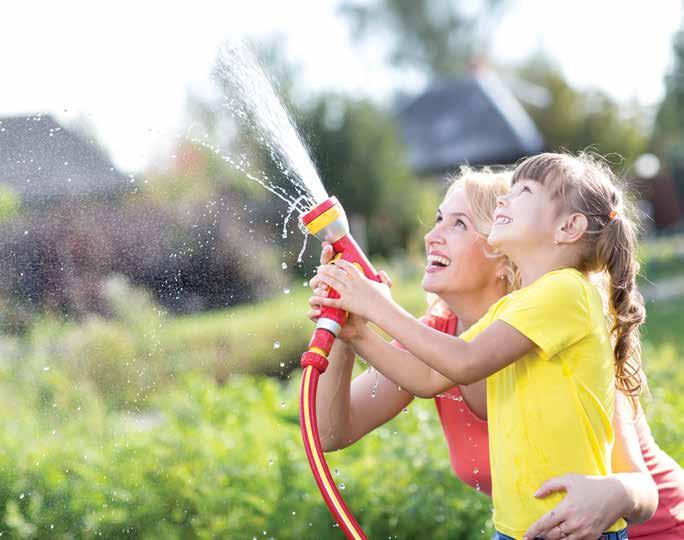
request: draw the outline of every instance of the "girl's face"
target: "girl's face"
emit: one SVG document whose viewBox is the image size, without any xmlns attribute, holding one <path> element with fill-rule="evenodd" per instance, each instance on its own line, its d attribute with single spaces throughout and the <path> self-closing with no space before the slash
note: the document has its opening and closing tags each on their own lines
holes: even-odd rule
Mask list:
<svg viewBox="0 0 684 540">
<path fill-rule="evenodd" d="M 494 222 L 488 240 L 491 246 L 515 259 L 517 255 L 528 253 L 533 250 L 546 249 L 553 244 L 558 218 L 557 205 L 550 195 L 548 189 L 540 183 L 535 181 L 522 179 L 514 184 L 510 193 L 497 199 L 497 207 L 494 213 Z"/>
<path fill-rule="evenodd" d="M 484 253 L 488 248 L 485 240 L 475 229 L 471 211 L 467 203 L 464 190 L 458 187 L 449 193 L 438 209 L 434 226 L 425 236 L 425 243 L 427 258 L 427 264 L 422 284 L 424 290 L 439 295 L 443 299 L 450 294 L 460 294 L 482 290 L 496 279 L 496 273 L 500 258 L 489 257 Z"/>
</svg>

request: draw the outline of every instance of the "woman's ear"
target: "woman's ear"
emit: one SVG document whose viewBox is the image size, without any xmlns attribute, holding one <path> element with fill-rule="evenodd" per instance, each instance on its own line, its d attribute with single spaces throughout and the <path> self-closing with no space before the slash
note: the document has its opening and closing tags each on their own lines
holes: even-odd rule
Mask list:
<svg viewBox="0 0 684 540">
<path fill-rule="evenodd" d="M 560 244 L 569 244 L 574 243 L 580 240 L 588 228 L 588 221 L 585 215 L 581 213 L 568 214 L 563 223 L 556 232 L 554 238 L 555 243 Z"/>
</svg>

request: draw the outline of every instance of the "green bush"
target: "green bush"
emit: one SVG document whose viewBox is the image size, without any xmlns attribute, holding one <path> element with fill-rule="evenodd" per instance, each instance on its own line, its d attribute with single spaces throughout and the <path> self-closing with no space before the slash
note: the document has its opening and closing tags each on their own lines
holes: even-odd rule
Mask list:
<svg viewBox="0 0 684 540">
<path fill-rule="evenodd" d="M 188 376 L 175 388 L 154 398 L 155 413 L 135 416 L 106 412 L 95 393 L 76 391 L 56 372 L 48 371 L 33 390 L 4 372 L 0 383 L 3 407 L 11 407 L 15 415 L 0 429 L 0 530 L 14 537 L 113 538 L 125 536 L 136 538 L 317 538 L 335 536 L 333 522 L 315 486 L 300 440 L 297 412 L 297 384 L 282 385 L 271 379 L 236 377 L 223 388 L 204 375 Z M 490 500 L 457 482 L 451 471 L 443 437 L 431 403 L 422 402 L 350 449 L 329 456 L 336 481 L 345 485 L 344 494 L 370 537 L 480 538 L 489 528 Z"/>
</svg>

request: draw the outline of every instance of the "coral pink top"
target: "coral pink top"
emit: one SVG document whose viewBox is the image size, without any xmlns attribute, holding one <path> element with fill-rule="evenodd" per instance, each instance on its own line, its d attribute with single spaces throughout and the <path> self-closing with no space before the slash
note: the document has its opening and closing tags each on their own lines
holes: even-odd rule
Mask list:
<svg viewBox="0 0 684 540">
<path fill-rule="evenodd" d="M 462 397 L 458 386 L 435 398 L 436 405 L 447 442 L 452 468 L 460 480 L 474 488 L 491 495 L 491 475 L 489 456 L 487 422 L 480 419 L 472 412 Z M 641 414 L 636 425 L 637 433 L 645 463 L 657 486 L 659 494 L 659 504 L 656 512 L 652 518 L 643 524 L 629 526 L 629 538 L 647 538 L 651 540 L 669 540 L 684 539 L 684 471 L 673 459 L 660 449 L 653 438 L 645 416 Z M 457 319 L 451 312 L 442 316 L 432 315 L 422 319 L 424 323 L 435 329 L 452 335 L 456 335 Z"/>
</svg>

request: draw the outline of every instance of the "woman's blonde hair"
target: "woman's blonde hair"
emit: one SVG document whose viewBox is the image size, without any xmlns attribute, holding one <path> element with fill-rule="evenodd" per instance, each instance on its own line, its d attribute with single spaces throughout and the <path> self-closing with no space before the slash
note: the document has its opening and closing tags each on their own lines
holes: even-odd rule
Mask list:
<svg viewBox="0 0 684 540">
<path fill-rule="evenodd" d="M 474 223 L 475 231 L 486 240 L 490 234 L 493 223 L 493 214 L 497 204 L 497 197 L 505 195 L 510 191 L 512 176 L 512 170 L 503 168 L 495 169 L 488 167 L 477 169 L 467 166 L 461 166 L 458 173 L 447 176 L 448 187 L 444 199 L 448 198 L 456 189 L 463 189 Z M 427 298 L 428 302 L 428 314 L 437 315 L 447 313 L 450 308 L 435 294 L 429 293 Z M 507 261 L 505 278 L 507 286 L 505 292 L 509 292 L 519 287 L 519 276 L 517 270 L 511 261 Z M 487 246 L 485 254 L 491 257 L 505 257 Z"/>
<path fill-rule="evenodd" d="M 637 258 L 637 223 L 635 210 L 626 198 L 613 173 L 604 161 L 587 153 L 577 155 L 546 153 L 524 159 L 513 173 L 512 184 L 522 179 L 536 181 L 548 187 L 564 211 L 582 213 L 586 218 L 588 223 L 586 232 L 580 241 L 581 250 L 578 270 L 588 273 L 601 272 L 608 276 L 609 313 L 617 387 L 631 398 L 632 403 L 636 406 L 637 397 L 646 384 L 641 367 L 640 327 L 645 321 L 645 311 L 643 298 L 638 289 L 636 279 L 639 269 Z"/>
</svg>

